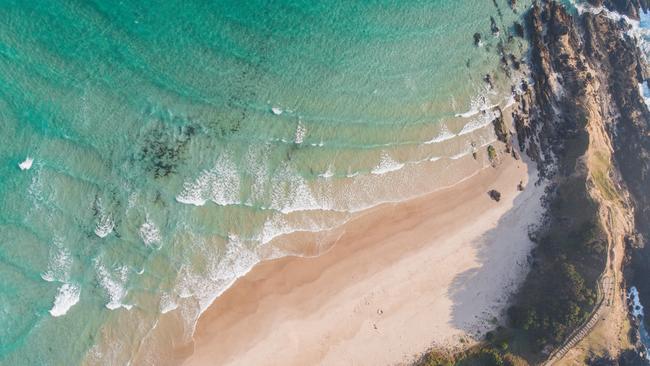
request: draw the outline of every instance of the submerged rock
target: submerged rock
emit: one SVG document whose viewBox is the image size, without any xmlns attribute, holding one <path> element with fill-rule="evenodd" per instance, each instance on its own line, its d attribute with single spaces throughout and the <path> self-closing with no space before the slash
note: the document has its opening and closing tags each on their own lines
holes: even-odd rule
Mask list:
<svg viewBox="0 0 650 366">
<path fill-rule="evenodd" d="M 496 23 L 495 19 L 491 15 L 490 19 L 491 25 L 491 31 L 494 36 L 498 36 L 500 34 L 500 30 Z"/>
<path fill-rule="evenodd" d="M 524 37 L 524 28 L 519 22 L 515 21 L 513 25 L 514 34 L 519 37 L 522 38 Z"/>
<path fill-rule="evenodd" d="M 486 74 L 483 79 L 486 84 L 488 85 L 489 89 L 493 89 L 494 87 L 493 81 L 491 76 L 490 74 Z"/>
<path fill-rule="evenodd" d="M 517 59 L 515 55 L 511 54 L 510 55 L 510 62 L 512 66 L 515 70 L 520 70 L 521 66 L 521 62 Z"/>
<path fill-rule="evenodd" d="M 474 39 L 474 45 L 478 47 L 480 47 L 482 45 L 481 38 L 481 34 L 478 32 L 476 32 L 473 37 Z"/>
</svg>

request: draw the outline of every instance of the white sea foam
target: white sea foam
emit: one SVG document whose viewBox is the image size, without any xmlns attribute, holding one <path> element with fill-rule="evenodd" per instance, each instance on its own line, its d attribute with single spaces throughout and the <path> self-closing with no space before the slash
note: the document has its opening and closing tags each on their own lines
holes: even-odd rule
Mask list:
<svg viewBox="0 0 650 366">
<path fill-rule="evenodd" d="M 33 175 L 31 181 L 28 191 L 31 198 L 33 198 L 35 206 L 40 204 L 40 203 L 44 202 L 46 198 L 43 193 L 44 184 L 43 183 L 42 174 L 40 171 Z"/>
<path fill-rule="evenodd" d="M 629 290 L 627 298 L 632 301 L 632 309 L 631 314 L 635 317 L 640 320 L 639 327 L 640 338 L 643 345 L 645 349 L 645 356 L 646 360 L 650 360 L 650 355 L 648 352 L 648 341 L 650 337 L 645 326 L 643 319 L 645 315 L 644 312 L 644 308 L 640 301 L 639 293 L 636 287 L 632 286 Z"/>
<path fill-rule="evenodd" d="M 637 41 L 640 48 L 642 52 L 646 59 L 648 58 L 650 51 L 650 12 L 640 12 L 640 21 L 636 30 Z M 633 34 L 635 31 L 634 26 L 633 28 Z"/>
<path fill-rule="evenodd" d="M 301 120 L 299 120 L 298 123 L 296 130 L 294 139 L 296 144 L 301 144 L 303 141 L 306 135 L 307 131 L 306 127 L 304 126 Z"/>
<path fill-rule="evenodd" d="M 204 170 L 194 182 L 184 182 L 182 192 L 176 196 L 176 200 L 180 203 L 189 204 L 197 206 L 202 206 L 208 201 L 207 194 L 211 180 L 214 178 L 214 174 L 210 171 Z"/>
<path fill-rule="evenodd" d="M 615 11 L 612 11 L 602 6 L 595 7 L 585 3 L 578 3 L 575 1 L 571 1 L 580 14 L 587 12 L 595 14 L 601 14 L 610 19 L 616 22 L 624 21 L 629 27 L 626 33 L 627 35 L 636 40 L 637 45 L 642 52 L 642 57 L 648 58 L 650 51 L 650 12 L 646 13 L 640 10 L 640 20 L 636 20 Z M 650 106 L 650 94 L 647 89 L 647 87 L 644 82 L 640 88 L 641 94 L 649 108 Z"/>
<path fill-rule="evenodd" d="M 587 3 L 579 3 L 572 1 L 573 4 L 580 14 L 587 12 L 597 15 L 601 13 L 608 18 L 617 22 L 623 20 L 629 24 L 633 24 L 638 23 L 637 21 L 632 19 L 625 15 L 619 13 L 615 11 L 611 11 L 603 6 L 594 6 Z"/>
<path fill-rule="evenodd" d="M 478 115 L 466 124 L 458 134 L 460 136 L 474 131 L 480 129 L 489 125 L 493 122 L 495 118 L 499 117 L 499 113 L 495 109 L 491 108 L 486 110 L 481 111 Z"/>
<path fill-rule="evenodd" d="M 52 282 L 56 281 L 61 282 L 66 282 L 69 278 L 70 272 L 72 265 L 72 259 L 70 251 L 56 238 L 50 250 L 48 265 L 48 270 L 40 275 L 45 281 Z"/>
<path fill-rule="evenodd" d="M 644 314 L 644 308 L 639 299 L 639 294 L 637 289 L 634 285 L 630 289 L 628 294 L 628 298 L 632 300 L 633 304 L 632 315 L 636 317 L 643 316 Z"/>
<path fill-rule="evenodd" d="M 59 289 L 57 294 L 55 298 L 53 306 L 49 312 L 54 317 L 65 315 L 71 307 L 78 303 L 80 296 L 80 289 L 77 285 L 66 283 L 64 283 Z"/>
<path fill-rule="evenodd" d="M 389 154 L 385 152 L 383 152 L 380 158 L 380 162 L 376 167 L 371 170 L 371 173 L 377 175 L 382 175 L 391 172 L 396 171 L 404 167 L 405 163 L 400 163 L 391 158 Z"/>
<path fill-rule="evenodd" d="M 280 107 L 275 106 L 271 108 L 272 113 L 276 115 L 280 115 L 284 112 L 283 111 Z"/>
<path fill-rule="evenodd" d="M 146 221 L 142 224 L 139 230 L 139 234 L 141 239 L 145 245 L 150 246 L 150 245 L 160 243 L 161 239 L 159 230 L 155 224 L 147 217 Z"/>
<path fill-rule="evenodd" d="M 640 21 L 632 25 L 630 32 L 631 32 L 633 37 L 637 40 L 637 44 L 641 51 L 643 56 L 647 59 L 650 53 L 650 13 L 640 12 Z M 639 84 L 639 91 L 649 109 L 650 107 L 650 89 L 648 88 L 647 81 L 645 81 Z"/>
<path fill-rule="evenodd" d="M 463 113 L 459 113 L 455 114 L 455 117 L 462 118 L 469 118 L 474 116 L 481 112 L 477 109 L 470 109 L 470 110 Z"/>
<path fill-rule="evenodd" d="M 111 214 L 102 212 L 104 210 L 100 208 L 100 216 L 95 228 L 94 232 L 98 237 L 103 238 L 110 234 L 114 228 L 114 222 Z"/>
<path fill-rule="evenodd" d="M 450 99 L 450 105 L 451 103 L 452 110 L 456 111 L 456 100 L 453 94 L 452 96 L 451 94 Z"/>
<path fill-rule="evenodd" d="M 270 146 L 263 146 L 260 150 L 260 146 L 250 146 L 246 156 L 246 169 L 252 176 L 252 185 L 249 196 L 246 203 L 251 206 L 258 202 L 264 202 L 266 198 L 266 187 L 270 179 L 268 163 L 267 159 L 262 159 L 269 154 Z"/>
<path fill-rule="evenodd" d="M 456 135 L 450 132 L 447 127 L 443 125 L 439 134 L 435 137 L 423 143 L 428 144 L 433 144 L 442 142 L 453 138 L 457 136 Z"/>
<path fill-rule="evenodd" d="M 23 162 L 19 163 L 18 167 L 19 165 L 20 170 L 29 170 L 32 166 L 33 162 L 33 158 L 29 157 L 27 157 Z"/>
<path fill-rule="evenodd" d="M 322 141 L 318 142 L 320 143 L 311 143 L 310 146 L 317 147 L 322 147 L 324 146 L 324 142 Z"/>
<path fill-rule="evenodd" d="M 477 95 L 470 100 L 470 109 L 463 113 L 455 114 L 455 117 L 464 118 L 469 118 L 479 114 L 483 111 L 494 108 L 498 104 L 491 104 L 487 95 L 488 94 L 487 90 Z"/>
<path fill-rule="evenodd" d="M 275 173 L 271 178 L 270 187 L 271 190 L 270 195 L 270 208 L 280 211 L 285 214 L 296 211 L 302 211 L 320 209 L 330 209 L 332 205 L 323 198 L 317 199 L 305 179 L 296 172 L 286 161 Z"/>
<path fill-rule="evenodd" d="M 469 149 L 467 150 L 451 156 L 448 158 L 452 160 L 457 160 L 466 156 L 472 153 L 473 151 L 473 149 Z"/>
<path fill-rule="evenodd" d="M 199 177 L 192 182 L 185 182 L 181 193 L 177 195 L 176 200 L 181 203 L 190 204 L 198 206 L 202 206 L 209 200 L 219 205 L 240 204 L 240 178 L 236 166 L 228 156 L 222 154 L 217 161 L 214 168 L 210 170 L 205 170 L 200 173 Z"/>
<path fill-rule="evenodd" d="M 177 292 L 181 298 L 193 297 L 197 299 L 202 312 L 219 296 L 234 283 L 236 279 L 246 274 L 256 264 L 261 260 L 255 251 L 250 249 L 237 235 L 230 235 L 225 249 L 225 253 L 215 253 L 213 248 L 204 246 L 204 242 L 195 243 L 195 245 L 199 245 L 209 262 L 207 272 L 199 273 L 193 266 L 187 265 L 180 268 L 179 281 L 176 288 Z"/>
<path fill-rule="evenodd" d="M 137 203 L 138 198 L 138 194 L 137 192 L 133 192 L 129 194 L 128 200 L 127 209 L 131 209 L 135 207 Z"/>
<path fill-rule="evenodd" d="M 107 309 L 114 310 L 122 307 L 128 310 L 131 309 L 132 305 L 123 304 L 122 301 L 127 293 L 125 286 L 127 278 L 128 269 L 125 265 L 117 268 L 114 274 L 111 274 L 103 264 L 97 258 L 95 261 L 95 266 L 100 283 L 105 290 L 109 298 L 109 302 L 105 305 Z"/>
<path fill-rule="evenodd" d="M 257 238 L 262 245 L 268 243 L 275 238 L 285 234 L 292 233 L 296 229 L 290 227 L 283 215 L 273 215 L 266 220 L 261 231 L 261 232 Z"/>
<path fill-rule="evenodd" d="M 647 86 L 645 82 L 643 83 L 639 83 L 639 92 L 645 103 L 648 108 L 650 109 L 650 90 Z"/>
<path fill-rule="evenodd" d="M 174 300 L 171 295 L 167 294 L 168 293 L 164 293 L 161 295 L 160 308 L 160 312 L 163 314 L 167 313 L 178 308 L 178 305 Z"/>
<path fill-rule="evenodd" d="M 255 238 L 256 241 L 263 245 L 268 243 L 278 237 L 296 232 L 318 232 L 334 228 L 337 224 L 341 224 L 337 220 L 329 221 L 321 219 L 317 219 L 309 216 L 302 216 L 302 220 L 298 222 L 294 221 L 290 223 L 286 220 L 285 215 L 279 214 L 274 214 L 267 219 L 264 224 L 260 233 Z"/>
<path fill-rule="evenodd" d="M 585 3 L 578 3 L 573 0 L 573 4 L 580 14 L 587 12 L 598 15 L 600 14 L 616 22 L 624 21 L 629 27 L 627 35 L 641 41 L 650 34 L 650 30 L 644 26 L 648 22 L 650 15 L 641 11 L 640 14 L 640 21 L 631 18 L 626 15 L 608 9 L 603 6 L 595 6 Z"/>
<path fill-rule="evenodd" d="M 650 52 L 650 13 L 640 12 L 640 21 L 637 27 L 632 29 L 636 29 L 636 35 L 637 43 L 643 54 L 647 58 Z M 639 90 L 642 97 L 647 107 L 650 109 L 650 88 L 648 88 L 647 80 L 639 84 Z"/>
<path fill-rule="evenodd" d="M 319 175 L 319 177 L 327 179 L 333 177 L 334 175 L 334 173 L 331 166 L 329 166 L 327 170 Z"/>
</svg>

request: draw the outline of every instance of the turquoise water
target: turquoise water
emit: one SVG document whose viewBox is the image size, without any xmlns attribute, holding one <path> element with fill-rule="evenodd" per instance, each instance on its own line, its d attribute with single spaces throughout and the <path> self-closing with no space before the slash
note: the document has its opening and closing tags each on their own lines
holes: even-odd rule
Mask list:
<svg viewBox="0 0 650 366">
<path fill-rule="evenodd" d="M 260 259 L 288 254 L 282 238 L 293 231 L 318 231 L 337 225 L 356 211 L 384 201 L 400 200 L 423 192 L 453 175 L 456 162 L 471 153 L 471 144 L 485 145 L 495 138 L 485 122 L 489 115 L 462 113 L 507 101 L 511 80 L 499 66 L 498 42 L 519 56 L 526 50 L 522 39 L 508 40 L 508 29 L 519 16 L 498 0 L 501 16 L 492 1 L 452 0 L 394 2 L 226 1 L 0 1 L 0 308 L 0 365 L 151 364 L 172 342 L 188 341 L 196 318 L 223 289 Z M 498 36 L 490 35 L 490 15 L 502 29 Z M 489 91 L 482 77 L 491 72 L 496 88 Z M 475 31 L 483 34 L 482 48 L 472 44 Z M 28 158 L 34 159 L 29 170 L 18 166 Z"/>
</svg>

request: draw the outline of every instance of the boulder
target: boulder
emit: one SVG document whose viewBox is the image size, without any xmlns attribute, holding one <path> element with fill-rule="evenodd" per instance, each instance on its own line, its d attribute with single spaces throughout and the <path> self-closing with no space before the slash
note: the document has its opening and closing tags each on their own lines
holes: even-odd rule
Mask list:
<svg viewBox="0 0 650 366">
<path fill-rule="evenodd" d="M 490 198 L 497 202 L 499 202 L 501 198 L 501 194 L 499 191 L 495 190 L 491 190 L 487 192 L 489 193 L 487 194 L 491 197 Z"/>
</svg>

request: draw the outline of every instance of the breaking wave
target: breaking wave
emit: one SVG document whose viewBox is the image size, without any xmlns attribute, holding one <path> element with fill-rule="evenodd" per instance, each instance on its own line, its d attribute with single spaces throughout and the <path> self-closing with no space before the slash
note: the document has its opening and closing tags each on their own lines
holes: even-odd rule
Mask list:
<svg viewBox="0 0 650 366">
<path fill-rule="evenodd" d="M 80 296 L 80 289 L 77 285 L 66 283 L 64 283 L 59 289 L 54 302 L 53 306 L 49 312 L 53 317 L 58 317 L 64 315 L 68 312 L 71 307 L 78 303 Z"/>
<path fill-rule="evenodd" d="M 96 272 L 100 283 L 106 292 L 109 300 L 105 307 L 112 310 L 123 308 L 130 310 L 133 305 L 124 304 L 122 301 L 127 293 L 125 287 L 127 279 L 128 269 L 126 266 L 120 266 L 112 273 L 103 265 L 99 259 L 95 259 Z"/>
<path fill-rule="evenodd" d="M 371 173 L 377 175 L 382 175 L 391 172 L 399 170 L 405 166 L 406 164 L 395 161 L 388 153 L 384 152 L 381 155 L 379 164 L 371 170 Z"/>
</svg>

